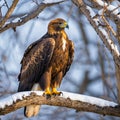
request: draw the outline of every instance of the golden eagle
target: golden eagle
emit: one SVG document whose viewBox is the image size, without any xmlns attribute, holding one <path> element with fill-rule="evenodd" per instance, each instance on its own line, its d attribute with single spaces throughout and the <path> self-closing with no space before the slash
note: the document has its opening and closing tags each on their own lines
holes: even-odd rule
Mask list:
<svg viewBox="0 0 120 120">
<path fill-rule="evenodd" d="M 66 21 L 60 18 L 58 18 L 56 19 L 51 21 L 48 26 L 48 30 L 46 34 L 40 39 L 34 42 L 29 46 L 25 52 L 22 60 L 21 63 L 22 64 L 19 76 L 18 77 L 19 81 L 20 81 L 18 89 L 18 92 L 22 91 L 39 90 L 44 90 L 44 94 L 47 95 L 52 95 L 52 94 L 56 95 L 60 95 L 61 92 L 57 91 L 57 87 L 59 87 L 63 77 L 64 77 L 67 71 L 68 71 L 73 60 L 74 52 L 74 46 L 72 41 L 68 39 L 68 37 L 64 29 L 69 27 Z M 40 105 L 30 105 L 25 108 L 25 116 L 29 117 L 37 115 L 39 111 Z"/>
</svg>

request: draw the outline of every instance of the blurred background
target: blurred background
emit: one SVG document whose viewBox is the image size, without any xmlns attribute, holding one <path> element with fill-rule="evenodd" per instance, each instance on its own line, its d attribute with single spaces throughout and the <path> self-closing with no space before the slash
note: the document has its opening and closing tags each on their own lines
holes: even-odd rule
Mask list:
<svg viewBox="0 0 120 120">
<path fill-rule="evenodd" d="M 17 77 L 20 71 L 20 66 L 21 68 L 20 62 L 23 56 L 25 49 L 33 42 L 39 39 L 45 34 L 47 30 L 47 26 L 50 21 L 55 18 L 63 18 L 68 22 L 69 26 L 69 31 L 67 28 L 66 31 L 70 39 L 74 42 L 75 46 L 75 53 L 74 60 L 70 69 L 64 78 L 60 87 L 59 90 L 82 94 L 101 98 L 112 101 L 117 102 L 117 96 L 116 81 L 114 64 L 113 59 L 110 53 L 101 41 L 99 37 L 86 18 L 71 1 L 67 1 L 60 4 L 49 7 L 45 9 L 35 18 L 20 26 L 15 29 L 9 29 L 5 31 L 0 34 L 0 98 L 8 96 L 17 92 L 18 85 L 19 83 Z M 104 116 L 97 114 L 85 112 L 76 112 L 75 110 L 62 107 L 57 107 L 44 105 L 42 106 L 38 116 L 30 118 L 24 118 L 23 108 L 16 111 L 3 116 L 0 116 L 0 120 L 119 120 L 120 118 L 109 116 Z M 42 0 L 20 0 L 17 6 L 12 15 L 6 23 L 14 22 L 18 21 L 23 16 L 29 13 L 35 9 Z M 4 16 L 11 5 L 13 1 L 9 0 L 0 0 L 0 16 Z M 118 2 L 114 0 L 111 4 L 117 7 Z"/>
</svg>

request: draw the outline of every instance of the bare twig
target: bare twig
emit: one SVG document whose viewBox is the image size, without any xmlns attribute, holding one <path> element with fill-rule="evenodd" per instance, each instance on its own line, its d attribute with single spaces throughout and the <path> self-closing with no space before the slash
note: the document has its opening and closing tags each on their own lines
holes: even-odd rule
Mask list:
<svg viewBox="0 0 120 120">
<path fill-rule="evenodd" d="M 104 13 L 106 12 L 107 8 L 107 7 L 106 5 L 103 9 L 102 16 L 101 14 L 102 19 L 106 25 L 106 29 L 107 27 L 108 31 L 111 31 L 114 36 L 115 37 L 116 37 L 116 33 L 115 32 L 106 19 Z"/>
<path fill-rule="evenodd" d="M 11 6 L 8 10 L 8 11 L 5 16 L 0 22 L 0 28 L 4 25 L 8 18 L 10 17 L 16 6 L 19 1 L 20 0 L 14 0 L 12 5 Z"/>
<path fill-rule="evenodd" d="M 111 31 L 114 36 L 115 38 L 116 36 L 116 34 L 112 27 L 110 26 L 108 22 L 104 16 L 102 16 L 102 18 L 106 25 L 109 31 Z"/>
<path fill-rule="evenodd" d="M 10 28 L 14 28 L 18 26 L 22 25 L 32 19 L 38 16 L 41 11 L 42 13 L 43 9 L 45 9 L 47 7 L 61 3 L 65 1 L 65 0 L 62 1 L 53 3 L 41 3 L 35 10 L 28 14 L 24 15 L 24 17 L 20 18 L 20 20 L 16 22 L 12 23 L 9 23 L 5 25 L 5 26 L 0 29 L 0 33 Z"/>
<path fill-rule="evenodd" d="M 108 31 L 106 31 L 104 27 L 100 26 L 99 27 L 99 23 L 100 23 L 98 18 L 93 19 L 94 15 L 93 17 L 93 13 L 95 14 L 93 10 L 88 6 L 86 6 L 82 0 L 72 0 L 75 5 L 78 6 L 78 7 L 83 13 L 87 18 L 88 20 L 96 31 L 103 42 L 108 49 L 111 53 L 115 62 L 115 66 L 116 65 L 118 70 L 120 70 L 120 54 L 119 50 L 117 46 L 113 41 L 114 40 L 111 40 L 109 36 Z M 118 85 L 118 94 L 119 101 L 120 103 L 120 86 Z M 120 20 L 119 16 L 114 14 L 113 12 L 113 14 L 111 13 L 113 16 L 115 15 L 118 21 L 120 21 Z M 120 81 L 120 77 L 116 77 L 119 78 L 118 80 L 117 78 L 117 85 L 118 83 L 119 84 L 120 82 L 118 81 Z M 108 10 L 107 8 L 107 12 L 111 12 Z M 118 71 L 117 73 L 119 73 Z"/>
<path fill-rule="evenodd" d="M 103 9 L 104 5 L 105 6 L 107 7 L 106 11 L 106 15 L 109 16 L 110 19 L 114 21 L 117 21 L 117 23 L 120 23 L 120 15 L 118 14 L 119 12 L 118 10 L 118 13 L 116 9 L 119 7 L 114 8 L 116 7 L 109 5 L 111 4 L 106 4 L 108 3 L 101 1 L 103 0 L 91 0 L 92 4 L 93 4 L 99 8 L 99 9 Z M 81 1 L 82 0 L 80 0 L 80 1 Z M 111 10 L 111 8 L 112 8 L 112 9 Z"/>
<path fill-rule="evenodd" d="M 4 0 L 6 6 L 9 10 L 9 7 L 6 0 Z"/>
<path fill-rule="evenodd" d="M 108 35 L 107 37 L 107 32 L 106 31 L 103 27 L 99 26 L 99 22 L 100 23 L 98 19 L 97 18 L 93 19 L 93 16 L 90 14 L 93 13 L 92 9 L 84 4 L 82 1 L 83 0 L 77 0 L 75 1 L 73 0 L 73 4 L 74 2 L 84 14 L 87 18 L 98 34 L 101 38 L 101 39 L 104 43 L 108 49 L 112 54 L 114 59 L 119 59 L 114 62 L 118 62 L 116 63 L 120 68 L 120 60 L 119 62 L 120 58 L 120 54 L 119 51 L 117 47 L 109 37 Z"/>
</svg>

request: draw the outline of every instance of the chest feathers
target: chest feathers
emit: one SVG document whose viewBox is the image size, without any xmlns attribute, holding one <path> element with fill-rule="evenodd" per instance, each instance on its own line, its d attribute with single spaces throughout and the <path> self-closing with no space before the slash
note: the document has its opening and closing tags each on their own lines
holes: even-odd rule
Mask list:
<svg viewBox="0 0 120 120">
<path fill-rule="evenodd" d="M 64 52 L 66 48 L 66 41 L 63 36 L 62 41 L 62 48 Z"/>
</svg>

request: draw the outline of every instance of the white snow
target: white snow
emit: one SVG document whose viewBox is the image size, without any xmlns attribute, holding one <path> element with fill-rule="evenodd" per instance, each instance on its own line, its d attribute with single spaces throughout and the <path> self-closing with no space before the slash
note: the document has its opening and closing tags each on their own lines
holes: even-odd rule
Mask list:
<svg viewBox="0 0 120 120">
<path fill-rule="evenodd" d="M 64 1 L 66 0 L 44 0 L 41 2 L 47 4 L 60 2 Z"/>
<path fill-rule="evenodd" d="M 96 14 L 92 9 L 91 7 L 87 6 L 85 7 L 89 10 L 91 18 L 92 16 L 93 18 Z"/>
<path fill-rule="evenodd" d="M 101 6 L 106 6 L 107 4 L 108 3 L 101 1 L 103 0 L 96 0 L 97 3 Z"/>
<path fill-rule="evenodd" d="M 110 45 L 112 50 L 115 50 L 117 55 L 119 56 L 120 54 L 118 48 L 113 42 L 111 39 L 110 40 L 108 34 L 104 28 L 100 27 L 99 28 L 99 29 L 103 34 L 106 38 L 107 41 Z"/>
<path fill-rule="evenodd" d="M 63 96 L 62 97 L 66 98 L 70 98 L 71 100 L 75 100 L 89 103 L 95 105 L 103 107 L 108 106 L 116 107 L 115 106 L 119 104 L 113 102 L 98 98 L 85 95 L 73 93 L 65 92 L 63 92 Z"/>
<path fill-rule="evenodd" d="M 26 92 L 19 92 L 10 96 L 6 98 L 1 99 L 0 102 L 0 108 L 4 108 L 7 104 L 8 106 L 14 104 L 12 103 L 18 101 L 16 100 L 21 100 L 25 97 L 30 96 L 30 95 L 33 91 L 30 91 Z M 44 93 L 40 91 L 35 91 L 33 92 L 36 93 L 37 95 L 41 95 Z"/>
<path fill-rule="evenodd" d="M 120 54 L 118 48 L 113 42 L 110 38 L 109 40 L 109 36 L 105 29 L 100 26 L 99 25 L 99 29 L 103 34 L 106 38 L 107 41 L 111 47 L 112 50 L 115 50 L 117 55 L 119 56 Z M 89 7 L 89 6 L 85 7 L 89 10 L 91 18 L 95 16 L 96 15 L 94 11 L 93 12 L 92 8 Z M 120 11 L 116 10 L 114 10 L 115 8 L 114 6 L 110 5 L 109 4 L 108 8 L 111 12 L 113 10 L 115 11 L 112 12 L 115 14 L 116 14 Z M 96 17 L 93 19 L 96 25 L 98 26 L 99 22 L 99 19 Z M 103 14 L 103 12 L 102 14 L 103 10 L 102 8 L 99 12 L 99 15 Z"/>
<path fill-rule="evenodd" d="M 117 15 L 119 13 L 119 10 L 118 9 L 116 9 L 116 6 L 113 6 L 113 5 L 109 5 L 106 2 L 103 2 L 102 0 L 96 0 L 97 4 L 99 4 L 99 5 L 104 7 L 104 6 L 107 6 L 107 9 L 108 11 L 112 11 L 113 14 Z M 100 10 L 98 13 L 99 13 L 99 15 L 101 15 L 101 13 L 102 13 L 103 9 Z M 120 16 L 118 15 L 120 17 Z M 119 8 L 119 7 L 118 7 Z"/>
<path fill-rule="evenodd" d="M 88 9 L 90 13 L 91 18 L 94 18 L 92 17 L 96 16 L 96 14 L 91 7 L 87 6 L 86 9 Z M 98 24 L 98 18 L 97 17 L 93 19 L 97 26 Z"/>
<path fill-rule="evenodd" d="M 63 94 L 59 97 L 68 98 L 72 100 L 75 100 L 89 103 L 95 105 L 103 107 L 108 106 L 116 107 L 115 106 L 119 104 L 109 101 L 98 98 L 93 97 L 85 95 L 77 94 L 68 92 L 64 92 L 62 91 Z M 43 91 L 29 91 L 27 92 L 20 92 L 12 95 L 8 97 L 1 100 L 0 101 L 0 108 L 4 108 L 6 106 L 12 105 L 14 101 L 15 103 L 17 100 L 21 100 L 25 97 L 30 96 L 31 93 L 35 93 L 37 95 L 41 96 L 43 95 Z"/>
<path fill-rule="evenodd" d="M 117 10 L 115 6 L 111 5 L 110 5 L 106 8 L 114 14 L 117 15 L 119 12 L 118 8 Z M 98 11 L 98 14 L 101 15 L 103 14 L 104 9 L 102 9 Z"/>
<path fill-rule="evenodd" d="M 100 26 L 99 29 L 103 34 L 106 38 L 107 40 L 109 38 L 108 34 L 104 28 Z"/>
<path fill-rule="evenodd" d="M 106 8 L 111 11 L 115 14 L 118 14 L 119 12 L 118 8 L 117 10 L 116 7 L 117 6 L 110 5 Z"/>
<path fill-rule="evenodd" d="M 6 98 L 1 99 L 0 102 L 0 108 L 4 108 L 7 104 L 8 106 L 14 104 L 12 103 L 17 101 L 15 100 L 22 100 L 23 96 L 26 95 L 24 96 L 29 96 L 30 94 L 30 92 L 24 92 L 24 94 L 19 92 L 20 93 L 17 93 Z"/>
<path fill-rule="evenodd" d="M 14 23 L 22 20 L 18 17 L 13 20 L 11 21 Z"/>
</svg>

